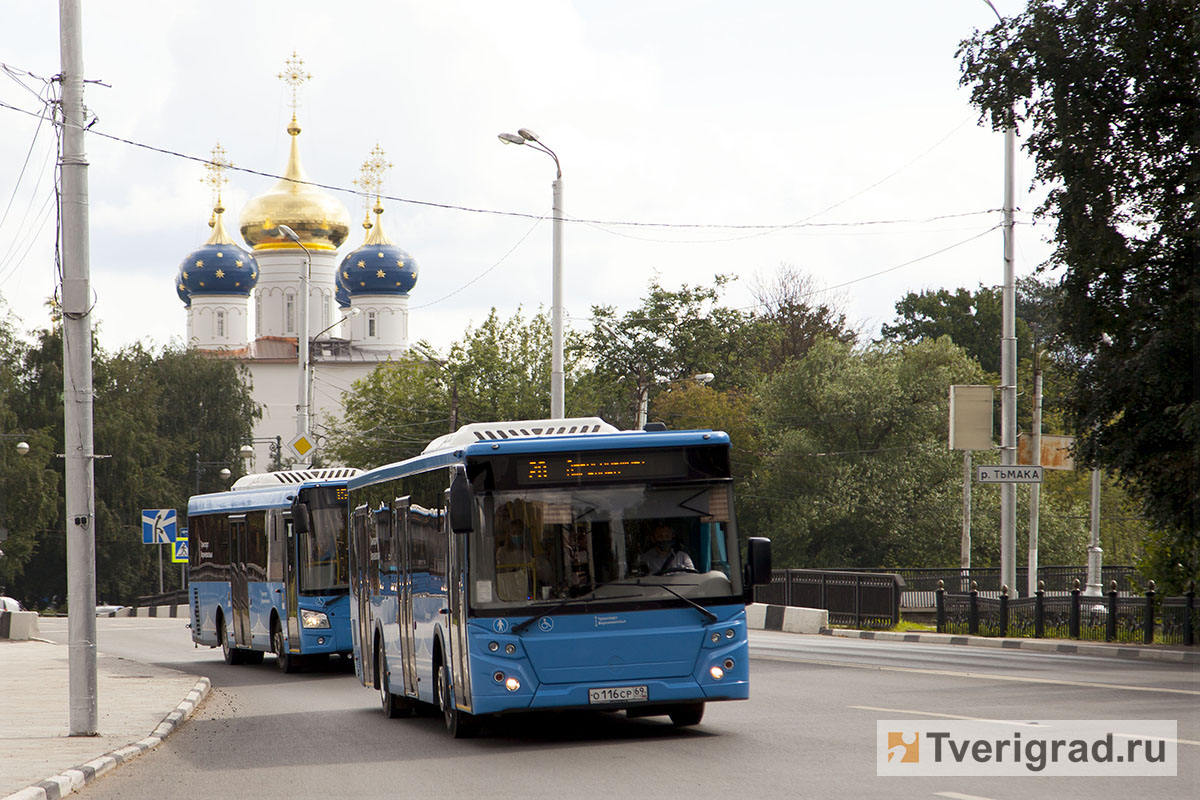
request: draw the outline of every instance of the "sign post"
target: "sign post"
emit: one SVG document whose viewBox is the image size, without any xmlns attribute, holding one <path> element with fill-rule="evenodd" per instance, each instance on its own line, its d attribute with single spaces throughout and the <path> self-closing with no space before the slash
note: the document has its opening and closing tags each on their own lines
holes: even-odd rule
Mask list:
<svg viewBox="0 0 1200 800">
<path fill-rule="evenodd" d="M 141 514 L 143 543 L 155 545 L 173 544 L 177 537 L 177 518 L 176 509 L 143 509 Z M 160 546 L 158 551 L 159 561 L 159 593 L 162 594 L 164 590 L 162 549 Z"/>
</svg>

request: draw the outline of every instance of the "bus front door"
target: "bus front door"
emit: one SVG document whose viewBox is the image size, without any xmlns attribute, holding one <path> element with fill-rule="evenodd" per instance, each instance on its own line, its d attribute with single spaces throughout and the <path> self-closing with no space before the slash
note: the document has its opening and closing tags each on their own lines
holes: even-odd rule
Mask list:
<svg viewBox="0 0 1200 800">
<path fill-rule="evenodd" d="M 394 527 L 399 575 L 397 590 L 398 598 L 398 616 L 405 691 L 410 697 L 417 697 L 418 676 L 414 650 L 413 583 L 412 569 L 413 565 L 410 518 L 410 501 L 408 497 L 394 500 Z"/>
<path fill-rule="evenodd" d="M 357 638 L 362 679 L 365 685 L 369 686 L 373 684 L 375 670 L 371 613 L 369 572 L 371 565 L 369 550 L 368 515 L 366 507 L 359 507 L 353 513 L 351 524 L 351 565 L 352 573 L 351 578 L 355 591 L 354 599 L 358 622 L 352 634 Z"/>
<path fill-rule="evenodd" d="M 251 628 L 250 621 L 247 571 L 248 548 L 246 519 L 244 515 L 230 516 L 231 550 L 231 576 L 230 581 L 233 630 L 234 642 L 241 647 L 249 647 L 251 643 Z"/>
</svg>

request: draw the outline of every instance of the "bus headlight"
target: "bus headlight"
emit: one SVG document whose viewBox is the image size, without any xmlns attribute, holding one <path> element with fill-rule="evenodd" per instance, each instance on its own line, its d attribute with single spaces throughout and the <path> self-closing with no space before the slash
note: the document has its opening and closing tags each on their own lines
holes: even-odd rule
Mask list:
<svg viewBox="0 0 1200 800">
<path fill-rule="evenodd" d="M 714 680 L 721 680 L 724 676 L 724 670 L 719 666 L 715 665 L 710 668 L 710 674 Z"/>
<path fill-rule="evenodd" d="M 519 690 L 521 685 L 519 680 L 515 677 L 508 677 L 504 684 L 506 689 L 511 692 L 515 692 Z"/>
<path fill-rule="evenodd" d="M 300 614 L 301 623 L 302 627 L 307 629 L 322 628 L 330 628 L 328 616 L 323 612 L 301 609 Z"/>
</svg>

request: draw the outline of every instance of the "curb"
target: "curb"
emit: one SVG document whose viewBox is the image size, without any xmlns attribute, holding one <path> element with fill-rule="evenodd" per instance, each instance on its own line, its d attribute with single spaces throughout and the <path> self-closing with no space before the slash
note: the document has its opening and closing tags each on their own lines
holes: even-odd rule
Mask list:
<svg viewBox="0 0 1200 800">
<path fill-rule="evenodd" d="M 163 719 L 148 737 L 116 750 L 11 794 L 1 800 L 58 800 L 90 783 L 119 765 L 127 762 L 155 748 L 193 714 L 200 703 L 207 695 L 211 687 L 211 681 L 206 677 L 202 677 L 179 705 Z"/>
<path fill-rule="evenodd" d="M 1072 640 L 1068 643 L 1048 640 L 981 637 L 931 633 L 907 633 L 826 628 L 819 632 L 823 635 L 845 638 L 870 639 L 885 641 L 926 643 L 951 645 L 989 647 L 999 649 L 1015 649 L 1064 654 L 1161 661 L 1179 663 L 1200 664 L 1200 652 L 1161 649 L 1152 647 L 1124 646 L 1117 644 L 1094 644 Z"/>
</svg>

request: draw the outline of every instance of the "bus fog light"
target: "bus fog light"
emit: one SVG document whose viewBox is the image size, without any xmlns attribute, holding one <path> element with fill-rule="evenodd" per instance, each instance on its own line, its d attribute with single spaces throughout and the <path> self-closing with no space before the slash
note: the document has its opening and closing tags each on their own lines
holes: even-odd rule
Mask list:
<svg viewBox="0 0 1200 800">
<path fill-rule="evenodd" d="M 318 645 L 324 645 L 325 643 L 325 638 L 323 637 L 318 637 L 317 642 Z"/>
<path fill-rule="evenodd" d="M 515 677 L 508 677 L 504 684 L 506 689 L 511 692 L 514 692 L 520 689 L 520 681 Z"/>
<path fill-rule="evenodd" d="M 727 671 L 734 669 L 735 664 L 734 660 L 731 658 L 727 658 L 723 663 L 724 669 Z"/>
<path fill-rule="evenodd" d="M 498 643 L 493 641 L 488 644 L 489 651 L 494 652 L 498 651 L 499 647 Z"/>
<path fill-rule="evenodd" d="M 725 638 L 730 639 L 734 638 L 735 633 L 732 628 L 725 631 Z"/>
<path fill-rule="evenodd" d="M 711 642 L 715 643 L 719 642 L 720 638 L 720 634 L 716 632 L 711 633 Z"/>
<path fill-rule="evenodd" d="M 510 643 L 505 645 L 505 653 L 511 655 L 515 653 L 516 649 L 515 644 Z"/>
<path fill-rule="evenodd" d="M 719 666 L 715 665 L 710 668 L 710 675 L 716 680 L 721 680 L 724 676 L 724 670 Z"/>
<path fill-rule="evenodd" d="M 493 676 L 493 680 L 497 683 L 503 683 L 505 678 L 505 674 L 500 671 L 496 671 Z"/>
</svg>

